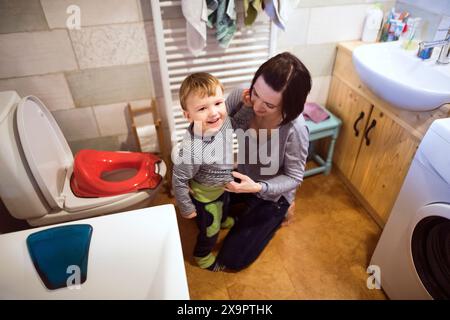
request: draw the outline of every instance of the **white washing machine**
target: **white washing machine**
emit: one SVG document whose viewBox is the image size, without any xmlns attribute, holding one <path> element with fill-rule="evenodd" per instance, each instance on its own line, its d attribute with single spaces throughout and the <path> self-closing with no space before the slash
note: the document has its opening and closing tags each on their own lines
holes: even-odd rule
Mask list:
<svg viewBox="0 0 450 320">
<path fill-rule="evenodd" d="M 371 265 L 379 266 L 381 287 L 391 299 L 450 299 L 450 118 L 434 120 L 422 141 L 417 151 L 398 197 L 371 260 Z"/>
</svg>

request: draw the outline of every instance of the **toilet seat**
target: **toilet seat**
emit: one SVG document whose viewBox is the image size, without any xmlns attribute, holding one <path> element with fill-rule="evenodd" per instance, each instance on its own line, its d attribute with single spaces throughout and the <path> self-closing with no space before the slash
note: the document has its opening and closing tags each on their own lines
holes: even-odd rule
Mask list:
<svg viewBox="0 0 450 320">
<path fill-rule="evenodd" d="M 73 168 L 73 173 L 70 180 L 70 185 L 74 194 L 79 197 L 106 197 L 135 192 L 142 189 L 153 189 L 158 186 L 162 179 L 161 175 L 155 172 L 155 166 L 162 160 L 150 153 L 130 152 L 119 152 L 88 150 L 81 150 L 75 157 Z M 102 179 L 101 175 L 106 172 L 129 168 L 137 169 L 137 173 L 132 177 L 128 179 L 120 181 L 107 181 Z"/>
<path fill-rule="evenodd" d="M 16 116 L 15 120 L 20 139 L 20 143 L 25 159 L 16 161 L 25 161 L 32 175 L 33 191 L 37 190 L 39 197 L 43 199 L 51 212 L 66 211 L 65 215 L 97 210 L 96 215 L 115 211 L 115 206 L 125 207 L 125 203 L 135 203 L 146 200 L 155 190 L 145 190 L 135 193 L 127 193 L 114 196 L 91 198 L 85 198 L 77 197 L 73 192 L 70 185 L 73 170 L 74 158 L 67 142 L 57 123 L 42 101 L 34 96 L 27 96 L 22 99 L 18 98 Z M 166 176 L 166 164 L 162 161 L 154 165 L 153 172 L 159 176 Z M 37 211 L 36 216 L 27 216 L 26 219 L 34 218 L 39 219 L 43 215 Z M 55 222 L 65 221 L 70 218 L 55 218 Z M 46 214 L 45 221 L 52 219 L 53 214 Z M 32 225 L 40 225 L 41 222 Z"/>
<path fill-rule="evenodd" d="M 63 192 L 66 175 L 73 162 L 73 156 L 68 144 L 61 130 L 53 117 L 41 100 L 34 96 L 26 96 L 19 101 L 17 108 L 16 119 L 17 127 L 20 138 L 20 143 L 26 159 L 27 164 L 33 176 L 33 177 L 50 208 L 54 209 L 59 208 L 64 208 L 65 197 Z"/>
</svg>

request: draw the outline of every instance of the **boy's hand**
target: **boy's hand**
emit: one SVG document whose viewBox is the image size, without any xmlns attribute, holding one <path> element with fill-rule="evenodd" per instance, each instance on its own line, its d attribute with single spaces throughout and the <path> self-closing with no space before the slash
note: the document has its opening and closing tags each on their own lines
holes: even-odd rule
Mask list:
<svg viewBox="0 0 450 320">
<path fill-rule="evenodd" d="M 197 215 L 196 211 L 195 211 L 190 214 L 186 216 L 187 215 L 183 215 L 184 218 L 189 219 L 195 218 Z"/>
<path fill-rule="evenodd" d="M 242 93 L 241 101 L 242 101 L 245 107 L 253 107 L 252 101 L 251 100 L 250 89 L 244 89 Z"/>
</svg>

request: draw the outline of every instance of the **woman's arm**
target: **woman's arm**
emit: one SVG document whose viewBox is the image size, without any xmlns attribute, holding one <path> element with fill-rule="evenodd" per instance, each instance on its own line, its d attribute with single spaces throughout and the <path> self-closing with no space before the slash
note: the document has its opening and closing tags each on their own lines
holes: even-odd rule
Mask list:
<svg viewBox="0 0 450 320">
<path fill-rule="evenodd" d="M 260 181 L 262 185 L 261 195 L 274 196 L 279 195 L 299 187 L 302 182 L 308 153 L 309 141 L 309 134 L 306 125 L 302 124 L 300 127 L 294 128 L 292 133 L 288 138 L 285 151 L 282 173 L 266 180 Z"/>
<path fill-rule="evenodd" d="M 230 117 L 234 116 L 236 112 L 240 110 L 243 104 L 242 101 L 242 93 L 243 89 L 234 89 L 228 96 L 225 102 L 227 108 L 227 112 Z"/>
<path fill-rule="evenodd" d="M 237 193 L 256 193 L 260 192 L 262 188 L 262 184 L 256 182 L 246 175 L 240 173 L 236 171 L 233 171 L 232 174 L 234 177 L 239 179 L 242 180 L 238 183 L 234 181 L 227 183 L 225 189 L 227 191 Z"/>
</svg>

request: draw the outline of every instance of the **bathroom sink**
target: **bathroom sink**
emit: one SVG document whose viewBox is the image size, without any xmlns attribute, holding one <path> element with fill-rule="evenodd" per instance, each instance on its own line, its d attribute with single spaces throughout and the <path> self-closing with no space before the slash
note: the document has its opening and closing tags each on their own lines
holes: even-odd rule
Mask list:
<svg viewBox="0 0 450 320">
<path fill-rule="evenodd" d="M 357 47 L 353 52 L 353 62 L 357 72 L 364 84 L 378 96 L 396 107 L 412 111 L 427 111 L 437 108 L 446 103 L 450 103 L 450 65 L 439 65 L 435 63 L 436 58 L 432 58 L 427 60 L 422 60 L 416 56 L 416 50 L 408 51 L 401 48 L 399 40 L 392 42 L 368 44 Z M 434 50 L 439 52 L 439 47 Z"/>
</svg>

